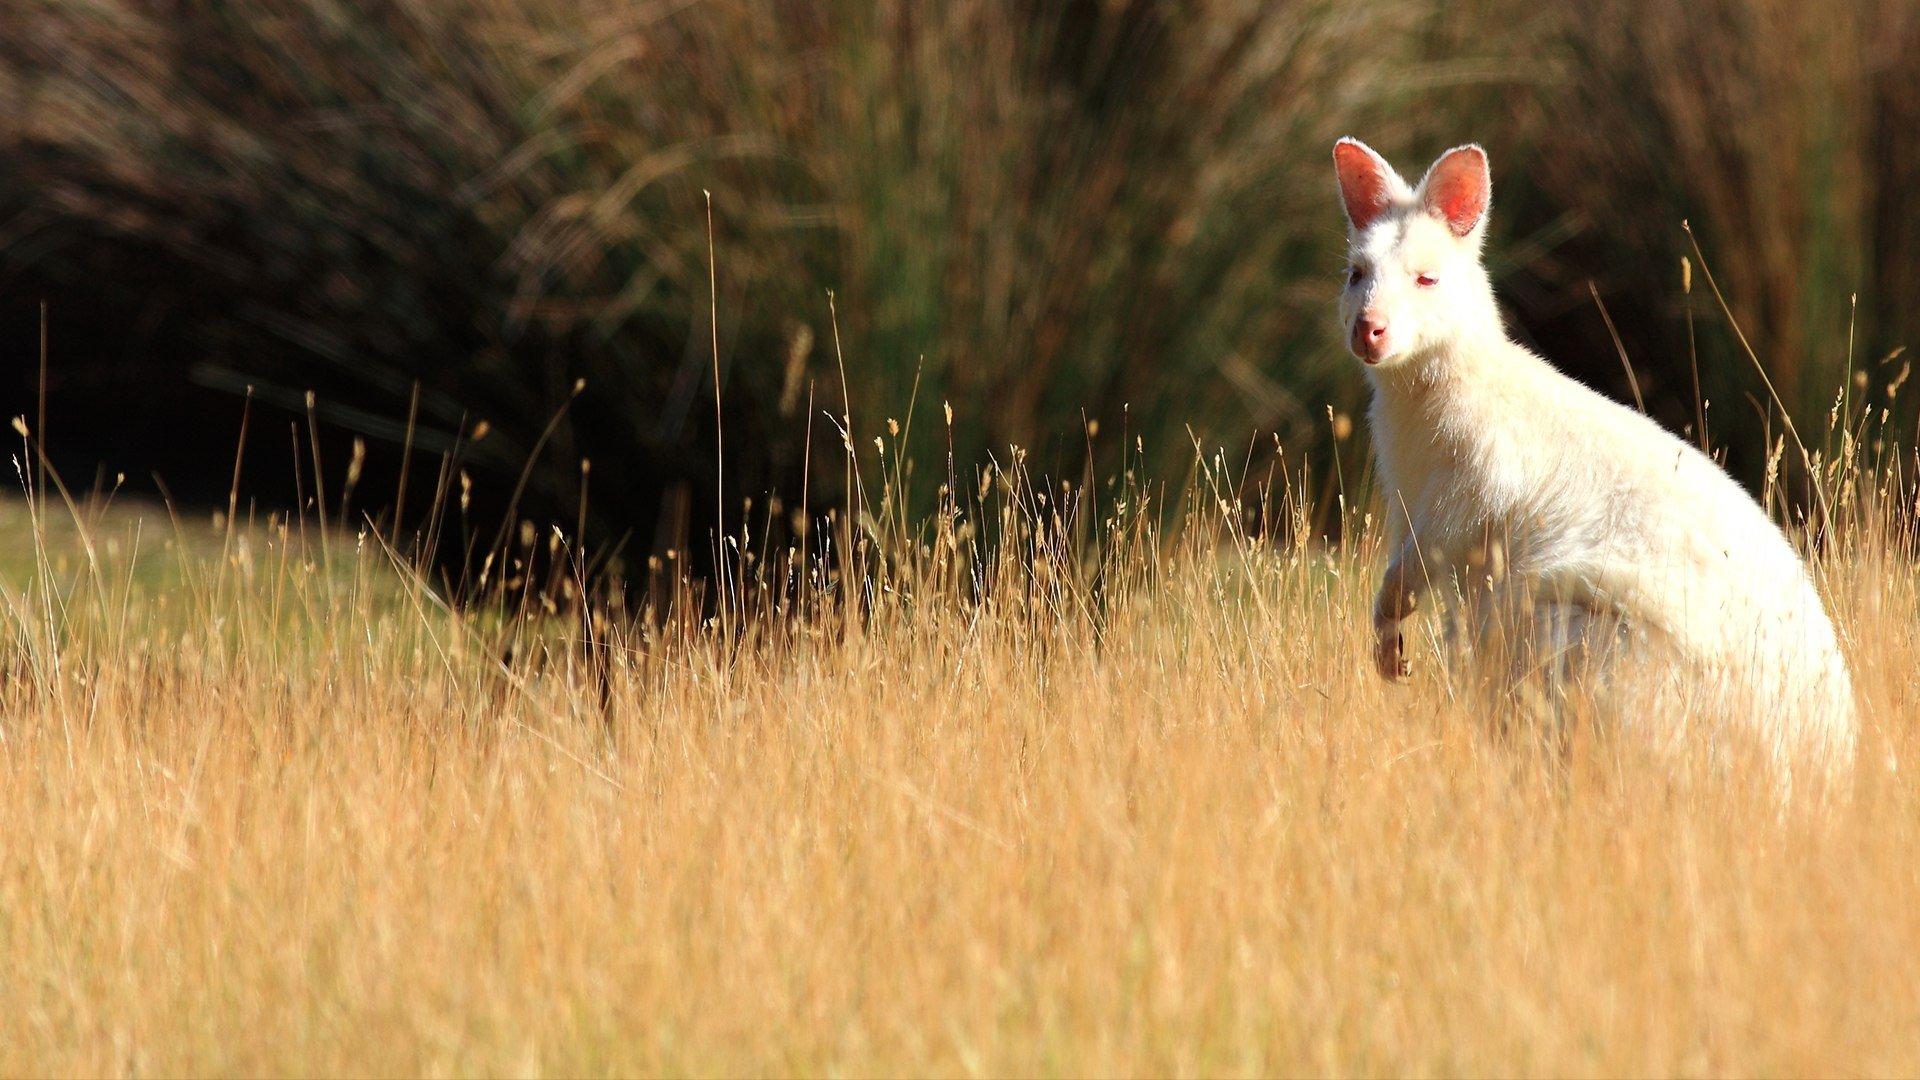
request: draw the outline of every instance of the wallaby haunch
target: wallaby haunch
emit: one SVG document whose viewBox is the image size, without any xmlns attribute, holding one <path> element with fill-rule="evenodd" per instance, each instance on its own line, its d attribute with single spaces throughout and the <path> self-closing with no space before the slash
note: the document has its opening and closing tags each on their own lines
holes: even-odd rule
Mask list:
<svg viewBox="0 0 1920 1080">
<path fill-rule="evenodd" d="M 1506 690 L 1558 696 L 1576 684 L 1620 723 L 1660 744 L 1673 744 L 1691 732 L 1710 743 L 1745 736 L 1782 772 L 1843 773 L 1853 762 L 1858 723 L 1848 670 L 1814 584 L 1792 545 L 1756 502 L 1710 458 L 1645 417 L 1582 386 L 1507 337 L 1481 257 L 1491 196 L 1488 158 L 1475 144 L 1448 151 L 1412 189 L 1377 153 L 1354 139 L 1342 139 L 1333 149 L 1339 188 L 1349 226 L 1350 262 L 1339 306 L 1351 350 L 1364 364 L 1374 392 L 1368 418 L 1395 542 L 1374 609 L 1375 663 L 1390 680 L 1408 674 L 1402 624 L 1432 588 L 1446 597 L 1447 636 L 1456 664 L 1471 656 Z"/>
</svg>

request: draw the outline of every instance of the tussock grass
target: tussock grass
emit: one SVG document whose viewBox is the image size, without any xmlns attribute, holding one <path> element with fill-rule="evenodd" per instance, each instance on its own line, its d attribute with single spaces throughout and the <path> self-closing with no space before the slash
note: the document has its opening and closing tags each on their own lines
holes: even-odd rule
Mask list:
<svg viewBox="0 0 1920 1080">
<path fill-rule="evenodd" d="M 53 392 L 70 434 L 113 405 L 77 387 L 206 385 L 198 421 L 222 433 L 204 444 L 202 498 L 225 494 L 225 433 L 243 393 L 304 416 L 303 392 L 317 390 L 334 470 L 357 434 L 385 476 L 416 412 L 415 443 L 444 451 L 481 417 L 494 434 L 465 457 L 483 492 L 508 491 L 576 378 L 591 382 L 528 472 L 524 507 L 551 520 L 577 521 L 581 456 L 629 483 L 603 485 L 584 524 L 604 544 L 637 525 L 636 548 L 699 543 L 672 531 L 687 498 L 694 522 L 712 517 L 704 319 L 709 313 L 703 190 L 717 208 L 726 425 L 737 437 L 727 500 L 798 487 L 806 390 L 837 384 L 823 289 L 837 290 L 856 413 L 877 418 L 912 392 L 970 405 L 954 434 L 963 461 L 1013 442 L 1071 461 L 1083 416 L 1144 433 L 1162 471 L 1184 467 L 1186 427 L 1226 440 L 1256 428 L 1328 458 L 1320 405 L 1356 401 L 1326 302 L 1343 263 L 1327 150 L 1348 133 L 1410 161 L 1473 138 L 1496 163 L 1495 271 L 1521 328 L 1582 379 L 1629 393 L 1588 285 L 1605 297 L 1654 413 L 1676 429 L 1705 411 L 1715 440 L 1757 475 L 1772 421 L 1746 404 L 1745 359 L 1723 343 L 1718 305 L 1674 293 L 1691 219 L 1796 421 L 1813 427 L 1842 364 L 1884 356 L 1918 331 L 1920 19 L 1908 0 L 1873 0 L 1838 11 L 1779 0 L 1607 0 L 1570 7 L 1504 0 L 1119 3 L 947 0 L 936 15 L 897 1 L 793 0 L 773 5 L 665 0 L 480 0 L 371 4 L 313 0 L 20 0 L 0 7 L 0 282 L 20 301 L 51 298 L 64 377 Z M 255 492 L 288 479 L 271 440 L 253 450 Z M 1685 364 L 1697 320 L 1705 350 L 1700 395 Z M 176 443 L 128 409 L 148 443 Z"/>
<path fill-rule="evenodd" d="M 1216 454 L 1173 508 L 1125 480 L 1095 492 L 1039 483 L 1014 464 L 956 484 L 940 514 L 916 523 L 868 476 L 875 503 L 829 522 L 813 540 L 830 562 L 745 547 L 726 601 L 703 605 L 686 584 L 644 612 L 454 609 L 371 535 L 330 539 L 295 522 L 222 530 L 100 513 L 1 504 L 15 548 L 43 552 L 6 576 L 0 749 L 0 1071 L 26 1073 L 1772 1073 L 1908 1074 L 1920 1065 L 1920 790 L 1887 760 L 1912 760 L 1919 600 L 1895 485 L 1867 475 L 1819 558 L 1870 717 L 1861 769 L 1845 797 L 1781 809 L 1763 777 L 1650 762 L 1602 732 L 1580 731 L 1565 754 L 1504 738 L 1426 662 L 1410 686 L 1386 687 L 1370 672 L 1366 610 L 1379 555 L 1363 518 L 1340 550 L 1273 541 L 1307 504 L 1284 468 L 1246 482 Z"/>
</svg>

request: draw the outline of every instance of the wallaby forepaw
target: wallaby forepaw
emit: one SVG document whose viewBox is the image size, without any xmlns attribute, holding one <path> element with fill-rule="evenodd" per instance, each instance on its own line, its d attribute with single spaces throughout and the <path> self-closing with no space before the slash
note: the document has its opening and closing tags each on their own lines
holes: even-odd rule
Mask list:
<svg viewBox="0 0 1920 1080">
<path fill-rule="evenodd" d="M 1409 677 L 1413 668 L 1404 653 L 1404 637 L 1397 629 L 1381 631 L 1376 638 L 1374 656 L 1376 668 L 1383 678 L 1389 681 L 1395 681 Z"/>
</svg>

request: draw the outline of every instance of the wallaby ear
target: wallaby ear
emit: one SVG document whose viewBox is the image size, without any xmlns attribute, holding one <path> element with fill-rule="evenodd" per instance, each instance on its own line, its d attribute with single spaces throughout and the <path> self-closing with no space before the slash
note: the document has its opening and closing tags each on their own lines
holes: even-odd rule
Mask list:
<svg viewBox="0 0 1920 1080">
<path fill-rule="evenodd" d="M 1448 151 L 1435 162 L 1421 182 L 1418 195 L 1424 209 L 1445 222 L 1456 236 L 1467 237 L 1485 220 L 1491 197 L 1490 172 L 1487 154 L 1478 144 L 1469 144 Z"/>
<path fill-rule="evenodd" d="M 1364 230 L 1391 206 L 1396 197 L 1406 194 L 1406 184 L 1382 157 L 1359 140 L 1348 137 L 1340 139 L 1334 147 L 1334 159 L 1344 211 L 1354 230 Z"/>
</svg>

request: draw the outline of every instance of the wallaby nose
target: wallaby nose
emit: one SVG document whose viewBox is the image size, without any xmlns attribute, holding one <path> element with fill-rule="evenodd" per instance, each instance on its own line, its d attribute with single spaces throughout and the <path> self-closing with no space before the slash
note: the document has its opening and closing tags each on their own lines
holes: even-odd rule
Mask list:
<svg viewBox="0 0 1920 1080">
<path fill-rule="evenodd" d="M 1351 345 L 1355 354 L 1370 363 L 1378 360 L 1386 345 L 1387 325 L 1384 319 L 1372 313 L 1362 313 L 1356 320 L 1352 334 Z"/>
</svg>

